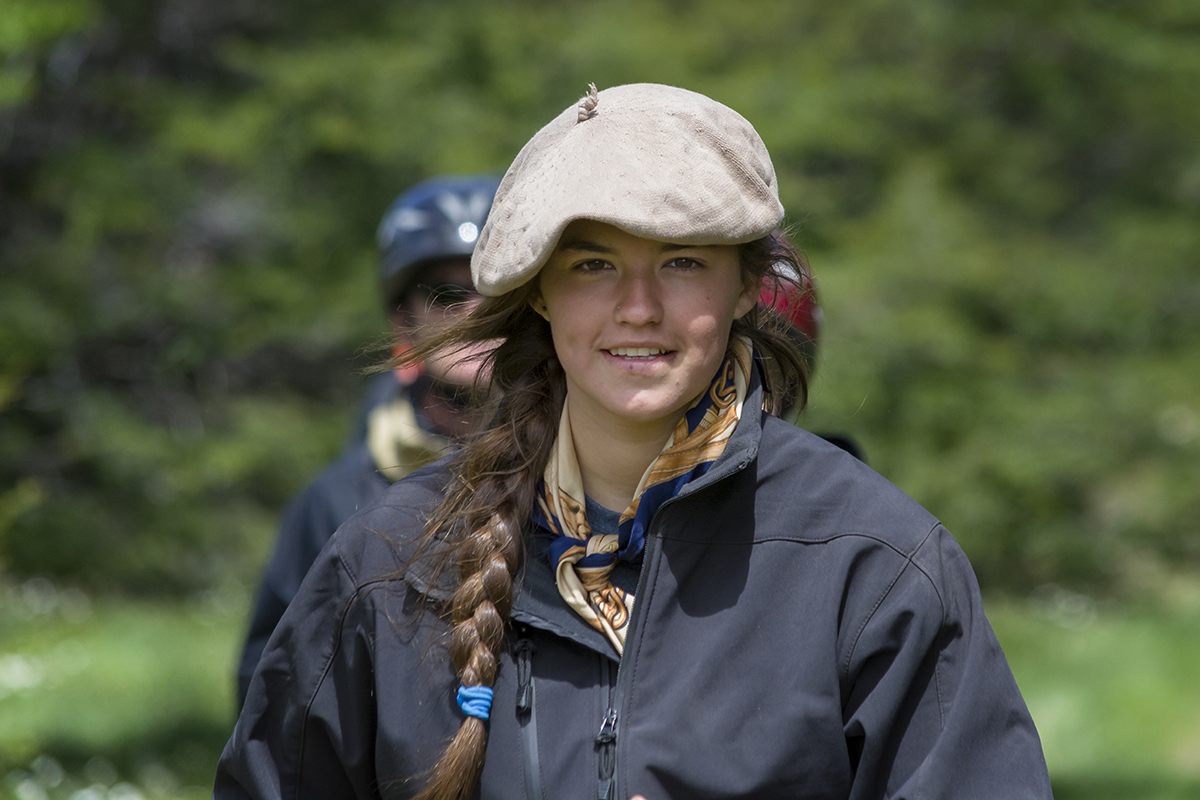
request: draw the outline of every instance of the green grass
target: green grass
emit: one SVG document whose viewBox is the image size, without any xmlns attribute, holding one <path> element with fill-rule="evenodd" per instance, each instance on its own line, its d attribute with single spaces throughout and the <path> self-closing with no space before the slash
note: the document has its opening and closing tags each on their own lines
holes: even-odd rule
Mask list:
<svg viewBox="0 0 1200 800">
<path fill-rule="evenodd" d="M 120 601 L 57 603 L 52 609 L 26 602 L 19 591 L 9 590 L 6 604 L 0 589 L 0 689 L 0 776 L 7 776 L 0 795 L 28 800 L 42 796 L 67 798 L 86 786 L 106 786 L 108 800 L 165 797 L 194 798 L 209 797 L 216 760 L 233 723 L 232 663 L 244 622 L 243 604 L 210 600 L 187 603 Z M 54 598 L 54 589 L 42 585 L 41 594 Z"/>
<path fill-rule="evenodd" d="M 88 601 L 78 593 L 59 592 L 43 581 L 0 590 L 0 798 L 67 800 L 197 799 L 210 796 L 214 765 L 232 724 L 232 666 L 245 622 L 245 600 L 216 596 L 189 604 L 129 600 Z M 1200 796 L 1200 614 L 1195 609 L 1168 611 L 1099 607 L 1082 597 L 1059 591 L 1029 602 L 989 598 L 988 613 L 1039 728 L 1058 800 L 1179 800 Z"/>
<path fill-rule="evenodd" d="M 1081 596 L 1059 591 L 1039 602 L 991 601 L 986 608 L 1040 733 L 1058 799 L 1162 800 L 1200 797 L 1200 625 L 1200 615 L 1194 610 L 1168 612 L 1131 608 L 1099 608 Z"/>
</svg>

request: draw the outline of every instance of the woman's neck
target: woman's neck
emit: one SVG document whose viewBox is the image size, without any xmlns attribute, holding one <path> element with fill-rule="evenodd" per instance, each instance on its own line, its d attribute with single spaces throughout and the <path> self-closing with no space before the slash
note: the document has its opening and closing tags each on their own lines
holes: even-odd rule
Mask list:
<svg viewBox="0 0 1200 800">
<path fill-rule="evenodd" d="M 632 500 L 643 474 L 662 450 L 678 421 L 639 423 L 612 419 L 600 420 L 594 415 L 574 407 L 569 394 L 567 398 L 573 443 L 585 492 L 592 500 L 613 511 L 624 511 Z"/>
</svg>

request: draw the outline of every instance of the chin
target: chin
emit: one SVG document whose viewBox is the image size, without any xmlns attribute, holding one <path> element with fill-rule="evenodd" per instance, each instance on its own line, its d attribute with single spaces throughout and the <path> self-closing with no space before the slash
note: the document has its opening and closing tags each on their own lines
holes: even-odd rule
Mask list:
<svg viewBox="0 0 1200 800">
<path fill-rule="evenodd" d="M 688 404 L 684 403 L 671 403 L 651 406 L 644 405 L 628 406 L 618 409 L 614 409 L 615 414 L 633 423 L 652 423 L 669 421 L 673 423 L 682 415 Z"/>
</svg>

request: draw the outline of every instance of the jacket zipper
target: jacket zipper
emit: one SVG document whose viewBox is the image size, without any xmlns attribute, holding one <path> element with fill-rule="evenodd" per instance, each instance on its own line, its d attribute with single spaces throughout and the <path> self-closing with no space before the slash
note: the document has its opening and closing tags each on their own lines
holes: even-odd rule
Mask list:
<svg viewBox="0 0 1200 800">
<path fill-rule="evenodd" d="M 618 792 L 617 760 L 620 714 L 628 680 L 622 680 L 624 658 L 617 662 L 615 686 L 605 681 L 606 686 L 612 686 L 611 690 L 605 690 L 608 695 L 607 710 L 595 740 L 599 750 L 599 771 L 598 800 L 612 800 L 624 796 Z M 626 649 L 635 644 L 638 627 L 638 610 L 642 607 L 636 604 L 636 599 L 642 595 L 646 585 L 646 565 L 650 564 L 657 538 L 647 534 L 643 554 L 643 565 L 635 594 L 635 612 L 626 635 Z M 672 498 L 664 502 L 664 506 L 676 499 Z M 606 656 L 600 656 L 606 661 L 611 661 Z"/>
<path fill-rule="evenodd" d="M 523 753 L 523 769 L 527 800 L 545 800 L 544 788 L 541 784 L 535 708 L 535 690 L 532 672 L 532 656 L 536 649 L 525 626 L 521 626 L 520 637 L 515 645 L 517 683 L 516 710 Z"/>
<path fill-rule="evenodd" d="M 614 682 L 612 678 L 612 660 L 605 655 L 598 653 L 602 706 L 605 710 L 600 729 L 595 739 L 598 759 L 598 800 L 615 800 L 613 792 L 613 777 L 615 770 L 615 754 L 617 711 L 614 705 Z M 617 668 L 619 674 L 619 664 Z"/>
<path fill-rule="evenodd" d="M 614 788 L 616 732 L 616 728 L 618 716 L 616 710 L 610 706 L 604 718 L 600 730 L 595 739 L 599 749 L 599 773 L 598 800 L 615 800 Z"/>
<path fill-rule="evenodd" d="M 619 797 L 628 796 L 628 792 L 618 793 L 617 758 L 617 746 L 619 735 L 619 714 L 627 688 L 627 681 L 622 681 L 624 660 L 623 656 L 617 666 L 616 682 L 609 695 L 608 708 L 595 741 L 599 749 L 599 773 L 598 800 L 615 800 Z M 636 600 L 643 597 L 647 579 L 647 566 L 650 562 L 657 543 L 656 526 L 652 521 L 651 530 L 647 531 L 643 554 L 643 565 L 635 594 L 635 612 L 627 632 L 626 650 L 635 643 L 638 632 L 639 611 L 644 606 Z M 741 472 L 745 463 L 732 472 L 722 476 L 706 486 L 705 490 Z M 679 494 L 666 500 L 655 512 L 655 520 L 659 519 L 663 509 L 680 499 Z"/>
</svg>

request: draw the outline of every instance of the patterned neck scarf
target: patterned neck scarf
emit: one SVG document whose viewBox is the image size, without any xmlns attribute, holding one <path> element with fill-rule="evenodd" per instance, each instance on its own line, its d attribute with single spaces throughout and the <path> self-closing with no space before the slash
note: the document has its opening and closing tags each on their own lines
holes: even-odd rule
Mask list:
<svg viewBox="0 0 1200 800">
<path fill-rule="evenodd" d="M 582 481 L 574 448 L 567 408 L 564 404 L 557 440 L 539 494 L 535 521 L 556 536 L 549 549 L 560 595 L 582 618 L 604 635 L 622 655 L 635 597 L 612 584 L 609 577 L 618 559 L 630 562 L 641 556 L 650 519 L 661 504 L 677 494 L 688 482 L 703 475 L 721 454 L 741 415 L 753 358 L 749 342 L 741 338 L 731 339 L 727 354 L 710 387 L 685 413 L 662 450 L 643 475 L 628 508 L 620 516 L 617 535 L 593 534 L 586 518 Z"/>
</svg>

